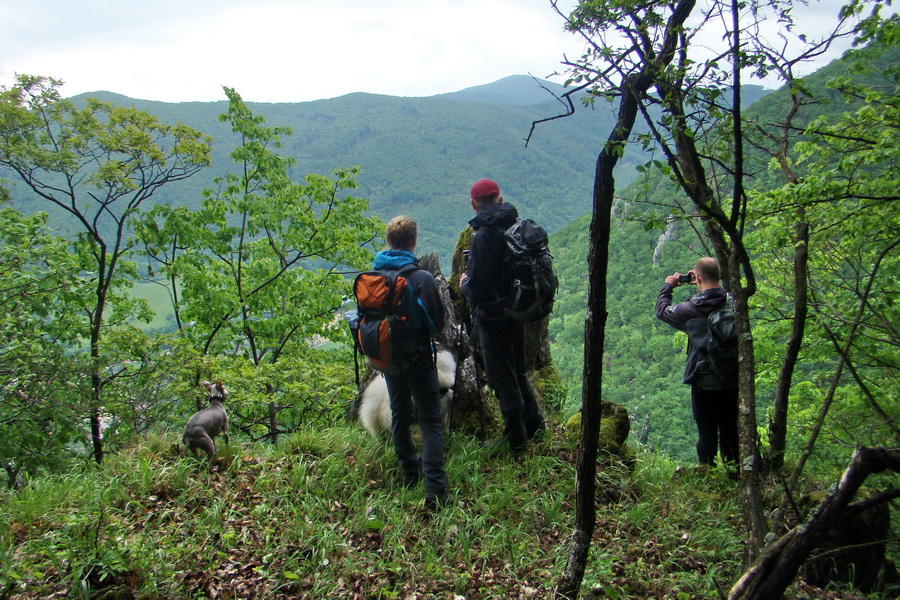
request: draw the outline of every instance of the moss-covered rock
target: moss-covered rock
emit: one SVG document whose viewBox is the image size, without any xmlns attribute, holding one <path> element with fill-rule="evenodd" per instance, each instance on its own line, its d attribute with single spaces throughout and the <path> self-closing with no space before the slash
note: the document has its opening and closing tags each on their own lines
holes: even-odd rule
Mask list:
<svg viewBox="0 0 900 600">
<path fill-rule="evenodd" d="M 601 456 L 607 455 L 618 455 L 624 457 L 628 453 L 633 459 L 634 453 L 625 445 L 630 429 L 630 419 L 626 408 L 620 404 L 605 402 L 601 404 L 601 421 L 598 442 L 598 450 Z M 575 441 L 579 438 L 582 418 L 582 414 L 579 410 L 565 423 L 571 440 Z"/>
<path fill-rule="evenodd" d="M 547 409 L 553 412 L 558 412 L 564 405 L 567 398 L 567 388 L 557 368 L 551 361 L 539 369 L 537 369 L 531 373 L 531 382 L 539 398 Z"/>
<path fill-rule="evenodd" d="M 464 272 L 466 264 L 466 257 L 464 253 L 470 249 L 475 231 L 470 227 L 466 227 L 459 235 L 452 257 L 451 266 L 451 274 L 448 283 L 458 323 L 470 323 L 468 306 L 462 296 L 460 288 L 460 281 L 462 272 Z"/>
</svg>

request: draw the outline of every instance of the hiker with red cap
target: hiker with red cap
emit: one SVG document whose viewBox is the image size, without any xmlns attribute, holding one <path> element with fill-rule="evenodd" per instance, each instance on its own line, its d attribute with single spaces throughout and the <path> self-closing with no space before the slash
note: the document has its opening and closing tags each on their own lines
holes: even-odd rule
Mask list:
<svg viewBox="0 0 900 600">
<path fill-rule="evenodd" d="M 525 323 L 511 317 L 504 311 L 503 300 L 513 284 L 509 270 L 504 268 L 505 247 L 504 232 L 518 220 L 518 212 L 512 204 L 504 202 L 497 183 L 489 179 L 481 179 L 473 185 L 470 192 L 471 204 L 477 215 L 468 223 L 475 230 L 465 270 L 461 275 L 460 285 L 463 296 L 474 308 L 475 334 L 480 342 L 484 368 L 490 385 L 497 395 L 504 423 L 503 442 L 513 454 L 520 454 L 528 442 L 545 428 L 544 418 L 537 403 L 534 390 L 527 377 L 525 366 Z"/>
</svg>

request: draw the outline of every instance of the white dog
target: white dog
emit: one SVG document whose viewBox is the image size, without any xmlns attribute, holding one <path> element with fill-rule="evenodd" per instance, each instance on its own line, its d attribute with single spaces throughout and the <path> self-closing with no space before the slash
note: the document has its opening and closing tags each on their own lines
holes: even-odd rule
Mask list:
<svg viewBox="0 0 900 600">
<path fill-rule="evenodd" d="M 389 398 L 384 376 L 376 376 L 366 387 L 363 392 L 359 410 L 359 417 L 366 429 L 373 435 L 378 435 L 379 431 L 389 431 L 391 426 L 391 412 Z M 437 355 L 437 362 L 438 378 L 441 394 L 440 400 L 443 418 L 447 417 L 452 399 L 456 375 L 456 361 L 452 353 L 446 350 L 438 350 Z"/>
</svg>

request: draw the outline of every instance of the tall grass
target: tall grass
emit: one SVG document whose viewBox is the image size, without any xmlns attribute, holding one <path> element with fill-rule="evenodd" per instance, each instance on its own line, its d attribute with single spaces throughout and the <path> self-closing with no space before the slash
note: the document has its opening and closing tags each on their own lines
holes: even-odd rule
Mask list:
<svg viewBox="0 0 900 600">
<path fill-rule="evenodd" d="M 141 599 L 230 597 L 287 598 L 548 598 L 565 563 L 574 510 L 573 448 L 560 431 L 553 432 L 519 460 L 493 456 L 476 440 L 454 432 L 448 437 L 447 470 L 451 490 L 447 504 L 433 514 L 422 509 L 423 487 L 405 489 L 388 439 L 374 439 L 355 426 L 298 433 L 284 438 L 278 447 L 223 446 L 212 474 L 203 461 L 177 457 L 173 439 L 157 438 L 83 472 L 34 480 L 25 489 L 0 495 L 0 597 L 27 599 L 63 595 L 76 598 L 114 589 Z M 678 465 L 662 457 L 640 454 L 633 469 L 620 465 L 599 471 L 598 522 L 584 588 L 586 598 L 714 598 L 738 576 L 743 546 L 737 486 L 721 473 L 676 472 Z"/>
</svg>

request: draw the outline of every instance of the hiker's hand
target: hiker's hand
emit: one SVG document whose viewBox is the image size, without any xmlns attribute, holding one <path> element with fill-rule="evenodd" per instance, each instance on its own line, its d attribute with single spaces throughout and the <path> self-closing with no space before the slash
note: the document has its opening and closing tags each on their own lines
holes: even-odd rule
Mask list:
<svg viewBox="0 0 900 600">
<path fill-rule="evenodd" d="M 466 272 L 462 272 L 460 275 L 460 284 L 462 284 L 467 278 L 467 274 Z"/>
<path fill-rule="evenodd" d="M 674 288 L 678 288 L 681 284 L 679 280 L 681 275 L 681 274 L 676 272 L 676 273 L 667 277 L 665 281 L 669 284 Z"/>
</svg>

